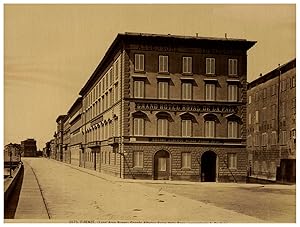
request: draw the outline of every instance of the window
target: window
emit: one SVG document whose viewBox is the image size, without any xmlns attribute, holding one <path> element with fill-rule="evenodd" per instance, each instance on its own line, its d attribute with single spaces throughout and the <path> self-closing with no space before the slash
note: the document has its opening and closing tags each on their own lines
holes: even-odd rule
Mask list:
<svg viewBox="0 0 300 227">
<path fill-rule="evenodd" d="M 160 136 L 168 136 L 168 119 L 158 119 L 158 126 L 157 135 Z"/>
<path fill-rule="evenodd" d="M 283 117 L 286 116 L 286 102 L 282 102 L 281 108 L 282 110 L 282 115 Z"/>
<path fill-rule="evenodd" d="M 282 145 L 286 145 L 287 143 L 287 133 L 284 129 L 284 131 L 282 131 L 282 138 L 281 139 Z"/>
<path fill-rule="evenodd" d="M 182 158 L 181 156 L 182 160 L 182 165 L 181 163 L 182 168 L 189 168 L 190 170 L 191 166 L 191 153 L 185 152 L 183 153 L 182 154 Z"/>
<path fill-rule="evenodd" d="M 251 125 L 252 121 L 252 117 L 250 112 L 248 115 L 248 124 Z"/>
<path fill-rule="evenodd" d="M 134 98 L 144 98 L 144 81 L 140 80 L 136 80 L 135 82 L 134 80 Z"/>
<path fill-rule="evenodd" d="M 295 76 L 291 78 L 291 83 L 290 87 L 292 88 L 296 87 L 296 77 Z"/>
<path fill-rule="evenodd" d="M 237 138 L 238 136 L 238 123 L 235 121 L 228 121 L 228 138 Z"/>
<path fill-rule="evenodd" d="M 237 85 L 229 84 L 228 87 L 228 101 L 237 101 L 238 99 L 238 87 Z"/>
<path fill-rule="evenodd" d="M 192 121 L 190 120 L 182 120 L 182 136 L 185 137 L 191 137 L 192 135 Z"/>
<path fill-rule="evenodd" d="M 206 58 L 206 74 L 215 74 L 215 58 Z"/>
<path fill-rule="evenodd" d="M 255 101 L 257 102 L 259 99 L 259 95 L 257 91 L 255 94 Z"/>
<path fill-rule="evenodd" d="M 257 132 L 255 135 L 254 142 L 254 146 L 259 146 L 260 142 L 259 134 Z"/>
<path fill-rule="evenodd" d="M 248 135 L 247 139 L 247 143 L 248 147 L 252 147 L 252 136 L 250 135 Z"/>
<path fill-rule="evenodd" d="M 142 54 L 135 54 L 135 71 L 144 71 L 144 55 Z"/>
<path fill-rule="evenodd" d="M 253 96 L 249 95 L 248 100 L 248 104 L 251 104 L 252 102 L 252 97 Z"/>
<path fill-rule="evenodd" d="M 182 83 L 182 100 L 192 100 L 192 83 Z"/>
<path fill-rule="evenodd" d="M 272 86 L 272 96 L 276 94 L 276 84 L 275 84 L 273 85 Z"/>
<path fill-rule="evenodd" d="M 159 82 L 158 83 L 158 98 L 161 99 L 168 99 L 168 95 L 169 91 L 168 92 L 169 87 L 169 83 L 165 81 L 161 81 Z"/>
<path fill-rule="evenodd" d="M 119 135 L 119 130 L 118 132 L 119 127 L 118 122 L 118 118 L 116 118 L 115 120 L 114 127 L 114 131 L 115 129 L 114 134 L 117 138 Z"/>
<path fill-rule="evenodd" d="M 276 145 L 277 144 L 277 140 L 276 131 L 272 131 L 271 136 L 271 145 Z"/>
<path fill-rule="evenodd" d="M 159 72 L 168 72 L 168 56 L 161 56 L 160 54 L 159 59 Z"/>
<path fill-rule="evenodd" d="M 113 68 L 111 68 L 109 72 L 110 81 L 110 85 L 112 85 L 114 77 L 114 75 Z"/>
<path fill-rule="evenodd" d="M 192 57 L 183 57 L 183 73 L 192 73 Z"/>
<path fill-rule="evenodd" d="M 109 101 L 108 96 L 108 92 L 106 92 L 105 97 L 106 101 L 105 99 L 105 105 L 106 103 L 105 108 L 108 109 L 109 103 L 108 103 Z"/>
<path fill-rule="evenodd" d="M 232 169 L 236 169 L 237 167 L 237 154 L 235 153 L 228 153 L 228 168 Z"/>
<path fill-rule="evenodd" d="M 142 118 L 134 118 L 134 135 L 137 136 L 143 136 L 144 134 L 144 119 Z"/>
<path fill-rule="evenodd" d="M 205 88 L 206 94 L 206 100 L 209 101 L 215 101 L 215 84 L 211 83 L 206 83 L 205 87 L 206 89 Z"/>
<path fill-rule="evenodd" d="M 112 89 L 110 89 L 109 92 L 109 107 L 111 107 L 113 103 L 113 96 Z"/>
<path fill-rule="evenodd" d="M 114 99 L 115 97 L 115 102 L 117 102 L 119 98 L 118 96 L 119 94 L 118 87 L 118 83 L 116 83 L 115 86 L 115 94 Z"/>
<path fill-rule="evenodd" d="M 262 121 L 265 123 L 267 120 L 267 107 L 263 107 L 262 112 Z"/>
<path fill-rule="evenodd" d="M 205 121 L 205 137 L 215 137 L 215 121 Z"/>
<path fill-rule="evenodd" d="M 255 113 L 255 123 L 259 123 L 259 112 L 258 109 Z"/>
<path fill-rule="evenodd" d="M 115 80 L 117 80 L 119 75 L 119 61 L 118 59 L 115 63 Z"/>
<path fill-rule="evenodd" d="M 135 151 L 134 154 L 134 167 L 138 167 L 142 168 L 143 166 L 143 152 L 139 151 Z"/>
<path fill-rule="evenodd" d="M 283 80 L 281 82 L 281 91 L 285 91 L 286 89 L 286 82 L 287 81 Z"/>
<path fill-rule="evenodd" d="M 237 59 L 229 59 L 228 64 L 228 71 L 229 75 L 237 75 Z"/>
<path fill-rule="evenodd" d="M 267 98 L 267 89 L 265 87 L 263 90 L 263 97 L 264 99 Z"/>
<path fill-rule="evenodd" d="M 267 143 L 268 138 L 267 137 L 267 133 L 262 133 L 262 146 L 267 146 L 267 145 L 268 141 Z"/>
<path fill-rule="evenodd" d="M 158 171 L 166 171 L 167 167 L 166 165 L 167 163 L 167 159 L 165 158 L 158 158 Z"/>
<path fill-rule="evenodd" d="M 276 105 L 275 104 L 271 106 L 272 115 L 272 119 L 275 119 L 276 118 L 276 114 L 277 110 L 276 109 Z"/>
</svg>

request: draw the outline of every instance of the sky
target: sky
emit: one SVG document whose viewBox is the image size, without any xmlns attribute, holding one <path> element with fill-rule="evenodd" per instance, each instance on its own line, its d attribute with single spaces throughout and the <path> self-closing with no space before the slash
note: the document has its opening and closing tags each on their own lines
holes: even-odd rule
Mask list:
<svg viewBox="0 0 300 227">
<path fill-rule="evenodd" d="M 106 5 L 102 4 L 86 5 L 32 5 L 5 4 L 4 9 L 4 112 L 4 144 L 13 143 L 18 143 L 28 138 L 36 138 L 38 149 L 42 149 L 47 141 L 52 139 L 56 126 L 56 116 L 66 113 L 77 98 L 79 92 L 94 71 L 112 42 L 118 33 L 135 32 L 195 36 L 196 32 L 203 37 L 224 37 L 226 32 L 228 38 L 239 38 L 256 41 L 258 43 L 248 51 L 248 65 L 247 70 L 249 82 L 258 77 L 260 73 L 264 74 L 296 57 L 296 5 L 236 5 L 232 4 L 218 5 L 206 5 L 202 4 L 186 5 L 157 5 L 153 4 L 141 5 Z"/>
</svg>

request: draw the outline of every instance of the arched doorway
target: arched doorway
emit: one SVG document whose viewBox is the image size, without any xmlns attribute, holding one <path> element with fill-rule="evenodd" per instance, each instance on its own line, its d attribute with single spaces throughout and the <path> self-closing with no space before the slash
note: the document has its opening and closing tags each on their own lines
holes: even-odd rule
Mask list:
<svg viewBox="0 0 300 227">
<path fill-rule="evenodd" d="M 154 156 L 154 179 L 163 180 L 169 180 L 170 172 L 170 156 L 168 152 L 167 151 L 161 150 L 162 151 L 158 151 Z"/>
<path fill-rule="evenodd" d="M 206 151 L 201 157 L 201 181 L 204 182 L 215 182 L 216 180 L 216 165 L 217 155 L 212 151 Z"/>
</svg>

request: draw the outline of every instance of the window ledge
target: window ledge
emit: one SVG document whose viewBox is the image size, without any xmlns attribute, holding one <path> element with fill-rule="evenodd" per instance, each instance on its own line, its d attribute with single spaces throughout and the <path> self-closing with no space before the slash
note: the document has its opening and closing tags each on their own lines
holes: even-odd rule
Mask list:
<svg viewBox="0 0 300 227">
<path fill-rule="evenodd" d="M 184 171 L 191 170 L 191 168 L 189 167 L 184 167 L 182 168 L 180 169 L 182 170 L 186 170 Z"/>
<path fill-rule="evenodd" d="M 158 74 L 165 75 L 170 75 L 170 72 L 158 72 Z"/>
<path fill-rule="evenodd" d="M 185 76 L 193 76 L 193 73 L 191 72 L 182 72 L 182 75 Z"/>
<path fill-rule="evenodd" d="M 158 75 L 157 77 L 156 75 L 156 79 L 159 80 L 159 79 L 164 80 L 171 80 L 171 77 L 169 76 Z"/>
<path fill-rule="evenodd" d="M 140 73 L 145 74 L 147 72 L 144 70 L 140 70 L 142 71 L 138 70 L 134 70 L 134 73 Z"/>
<path fill-rule="evenodd" d="M 142 78 L 146 79 L 148 77 L 145 75 L 133 74 L 132 77 L 135 78 Z"/>
</svg>

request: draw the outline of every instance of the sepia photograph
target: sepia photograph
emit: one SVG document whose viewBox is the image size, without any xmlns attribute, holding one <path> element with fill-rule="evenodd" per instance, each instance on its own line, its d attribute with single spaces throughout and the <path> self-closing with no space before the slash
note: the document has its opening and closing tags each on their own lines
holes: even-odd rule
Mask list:
<svg viewBox="0 0 300 227">
<path fill-rule="evenodd" d="M 275 223 L 296 223 L 296 3 L 241 4 L 235 3 L 220 4 L 172 2 L 152 3 L 69 3 L 21 3 L 3 2 L 3 16 L 3 192 L 3 223 L 63 223 L 67 224 L 98 223 L 252 223 L 256 224 Z"/>
</svg>

